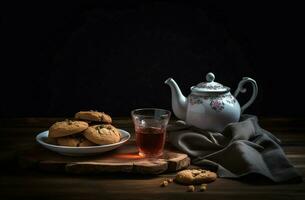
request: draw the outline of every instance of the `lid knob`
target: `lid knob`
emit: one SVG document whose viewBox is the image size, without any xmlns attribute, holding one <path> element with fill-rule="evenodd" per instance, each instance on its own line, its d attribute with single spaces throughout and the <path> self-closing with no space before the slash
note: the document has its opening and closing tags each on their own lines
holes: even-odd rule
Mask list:
<svg viewBox="0 0 305 200">
<path fill-rule="evenodd" d="M 209 72 L 206 76 L 207 83 L 208 82 L 213 82 L 215 78 L 215 75 L 213 73 Z"/>
</svg>

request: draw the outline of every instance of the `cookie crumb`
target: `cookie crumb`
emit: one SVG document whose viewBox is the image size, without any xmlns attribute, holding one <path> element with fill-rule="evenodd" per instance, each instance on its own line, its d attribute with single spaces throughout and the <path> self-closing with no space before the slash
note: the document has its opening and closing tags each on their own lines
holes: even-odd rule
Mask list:
<svg viewBox="0 0 305 200">
<path fill-rule="evenodd" d="M 173 179 L 171 178 L 167 178 L 167 180 L 165 180 L 169 183 L 172 183 L 173 181 Z"/>
<path fill-rule="evenodd" d="M 202 192 L 207 190 L 207 184 L 201 184 L 199 188 L 200 191 Z"/>
<path fill-rule="evenodd" d="M 195 191 L 195 187 L 193 185 L 189 185 L 187 188 L 187 192 L 194 192 Z"/>
<path fill-rule="evenodd" d="M 161 187 L 165 187 L 168 186 L 168 181 L 163 181 L 160 185 Z"/>
</svg>

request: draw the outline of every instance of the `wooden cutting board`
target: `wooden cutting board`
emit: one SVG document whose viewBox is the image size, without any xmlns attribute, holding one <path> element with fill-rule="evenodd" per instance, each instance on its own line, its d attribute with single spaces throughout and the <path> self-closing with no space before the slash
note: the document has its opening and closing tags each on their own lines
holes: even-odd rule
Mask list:
<svg viewBox="0 0 305 200">
<path fill-rule="evenodd" d="M 190 159 L 186 154 L 180 153 L 171 148 L 166 148 L 163 157 L 156 159 L 148 159 L 139 156 L 134 142 L 129 142 L 117 149 L 109 152 L 98 155 L 85 157 L 72 157 L 60 155 L 37 145 L 19 154 L 18 159 L 20 166 L 25 167 L 32 167 L 47 171 L 64 172 L 78 174 L 96 174 L 108 172 L 121 172 L 147 174 L 159 174 L 165 172 L 174 172 L 188 167 L 190 163 Z"/>
</svg>

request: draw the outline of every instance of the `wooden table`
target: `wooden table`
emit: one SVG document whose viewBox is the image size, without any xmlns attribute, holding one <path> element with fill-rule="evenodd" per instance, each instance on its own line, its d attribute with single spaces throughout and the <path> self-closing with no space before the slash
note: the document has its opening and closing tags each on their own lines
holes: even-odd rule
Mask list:
<svg viewBox="0 0 305 200">
<path fill-rule="evenodd" d="M 21 169 L 16 163 L 16 153 L 35 145 L 35 135 L 40 132 L 47 129 L 51 124 L 60 119 L 56 118 L 13 118 L 11 119 L 0 119 L 0 166 L 1 170 L 0 174 L 0 199 L 7 199 L 17 198 L 30 199 L 138 199 L 211 199 L 215 200 L 220 199 L 285 199 L 305 199 L 305 183 L 276 185 L 268 183 L 252 183 L 220 178 L 216 181 L 208 186 L 208 190 L 204 192 L 185 192 L 187 187 L 175 184 L 171 184 L 167 187 L 163 188 L 159 187 L 160 183 L 166 178 L 175 176 L 172 174 L 165 174 L 157 176 L 147 176 L 124 174 L 110 174 L 85 176 L 42 172 L 37 170 Z M 261 118 L 260 123 L 263 127 L 272 132 L 283 141 L 282 145 L 288 157 L 304 177 L 305 174 L 305 119 L 287 119 L 279 118 L 275 119 Z M 114 120 L 116 126 L 134 133 L 130 119 L 124 118 L 118 118 Z"/>
</svg>

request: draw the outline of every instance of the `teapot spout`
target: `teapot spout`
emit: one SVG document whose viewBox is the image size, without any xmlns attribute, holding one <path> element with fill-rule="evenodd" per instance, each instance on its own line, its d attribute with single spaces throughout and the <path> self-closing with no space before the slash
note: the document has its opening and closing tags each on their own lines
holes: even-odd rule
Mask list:
<svg viewBox="0 0 305 200">
<path fill-rule="evenodd" d="M 165 82 L 165 84 L 169 85 L 171 90 L 172 100 L 172 107 L 173 111 L 177 118 L 182 119 L 180 120 L 185 120 L 186 118 L 187 100 L 187 99 L 182 93 L 179 87 L 175 81 L 171 78 L 168 78 Z"/>
</svg>

